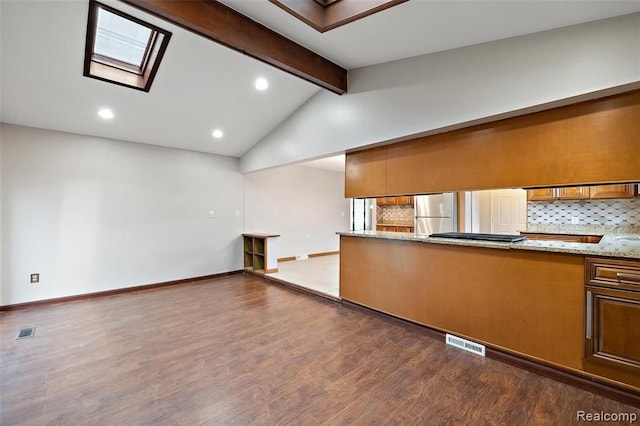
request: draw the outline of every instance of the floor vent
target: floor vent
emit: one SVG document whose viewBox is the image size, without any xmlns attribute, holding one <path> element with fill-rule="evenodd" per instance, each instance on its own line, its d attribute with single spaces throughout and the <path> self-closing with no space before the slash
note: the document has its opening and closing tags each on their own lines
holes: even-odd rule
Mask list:
<svg viewBox="0 0 640 426">
<path fill-rule="evenodd" d="M 35 327 L 28 327 L 24 328 L 21 328 L 16 335 L 15 340 L 18 340 L 33 337 L 35 334 Z"/>
<path fill-rule="evenodd" d="M 481 356 L 485 357 L 485 346 L 462 338 L 450 334 L 446 334 L 446 344 L 450 345 Z"/>
</svg>

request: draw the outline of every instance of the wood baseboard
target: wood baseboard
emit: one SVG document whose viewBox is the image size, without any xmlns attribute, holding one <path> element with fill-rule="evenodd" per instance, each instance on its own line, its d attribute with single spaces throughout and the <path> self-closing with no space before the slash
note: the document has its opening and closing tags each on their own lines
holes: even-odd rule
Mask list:
<svg viewBox="0 0 640 426">
<path fill-rule="evenodd" d="M 295 284 L 271 276 L 263 275 L 261 276 L 266 280 L 284 286 L 295 291 L 305 293 L 335 302 L 340 302 L 342 299 L 320 292 Z"/>
<path fill-rule="evenodd" d="M 335 255 L 337 255 L 341 252 L 337 251 L 330 251 L 328 252 L 323 252 L 307 254 L 309 258 L 324 256 Z M 278 258 L 277 261 L 280 262 L 292 261 L 296 260 L 296 256 L 289 256 L 291 257 L 286 257 Z"/>
<path fill-rule="evenodd" d="M 107 296 L 144 290 L 156 289 L 162 287 L 189 283 L 217 278 L 230 275 L 238 274 L 244 272 L 241 270 L 233 271 L 171 281 L 135 286 L 103 291 L 63 297 L 13 304 L 0 306 L 0 311 L 7 311 L 16 310 L 34 307 L 80 300 Z"/>
<path fill-rule="evenodd" d="M 640 408 L 640 393 L 628 388 L 618 386 L 590 377 L 583 376 L 571 371 L 552 366 L 518 355 L 491 347 L 486 347 L 486 357 L 493 359 L 566 384 L 632 406 Z M 445 332 L 406 320 L 342 299 L 342 306 L 363 312 L 423 333 L 427 336 L 445 342 Z"/>
</svg>

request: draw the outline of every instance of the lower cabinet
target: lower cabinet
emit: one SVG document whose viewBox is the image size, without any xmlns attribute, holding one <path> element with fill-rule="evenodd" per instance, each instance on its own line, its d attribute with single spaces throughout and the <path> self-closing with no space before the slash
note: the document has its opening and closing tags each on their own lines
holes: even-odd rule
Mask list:
<svg viewBox="0 0 640 426">
<path fill-rule="evenodd" d="M 377 226 L 376 224 L 376 231 L 391 232 L 404 232 L 413 233 L 414 231 L 414 227 L 410 226 L 406 226 L 386 225 L 382 225 L 378 224 Z"/>
<path fill-rule="evenodd" d="M 585 347 L 584 369 L 586 371 L 640 387 L 640 262 L 593 259 L 587 259 L 588 280 L 585 289 L 586 302 Z"/>
</svg>

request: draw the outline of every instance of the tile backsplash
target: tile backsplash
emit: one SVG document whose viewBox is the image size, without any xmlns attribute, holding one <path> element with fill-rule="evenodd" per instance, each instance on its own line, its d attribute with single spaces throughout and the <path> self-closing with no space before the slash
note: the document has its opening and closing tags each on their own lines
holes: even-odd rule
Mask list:
<svg viewBox="0 0 640 426">
<path fill-rule="evenodd" d="M 631 225 L 640 224 L 640 199 L 613 199 L 609 200 L 578 200 L 528 201 L 528 224 L 570 224 L 574 217 L 578 218 L 579 224 L 586 225 Z"/>
<path fill-rule="evenodd" d="M 399 222 L 413 222 L 414 218 L 414 209 L 412 205 L 378 205 L 376 210 L 377 218 L 378 223 L 386 222 L 390 223 Z"/>
</svg>

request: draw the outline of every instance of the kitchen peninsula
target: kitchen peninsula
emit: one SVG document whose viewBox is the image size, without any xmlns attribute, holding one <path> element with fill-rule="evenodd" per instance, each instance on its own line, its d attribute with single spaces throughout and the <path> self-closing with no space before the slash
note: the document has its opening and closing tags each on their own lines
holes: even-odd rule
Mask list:
<svg viewBox="0 0 640 426">
<path fill-rule="evenodd" d="M 636 230 L 628 234 L 605 233 L 598 243 L 533 240 L 511 243 L 436 238 L 406 233 L 359 231 L 340 233 L 340 295 L 344 300 L 486 345 L 489 349 L 554 370 L 585 382 L 604 384 L 610 393 L 629 392 L 633 404 L 640 404 L 640 298 L 640 242 Z M 415 139 L 346 154 L 346 197 L 372 197 L 520 187 L 533 188 L 640 182 L 640 121 L 640 91 L 636 91 Z"/>
<path fill-rule="evenodd" d="M 345 300 L 525 357 L 594 378 L 609 379 L 640 389 L 640 356 L 638 347 L 640 329 L 629 327 L 625 336 L 608 336 L 630 342 L 624 354 L 632 363 L 611 366 L 607 359 L 602 365 L 585 358 L 585 338 L 589 325 L 585 324 L 586 283 L 592 278 L 584 263 L 590 260 L 604 260 L 608 269 L 619 267 L 630 272 L 630 282 L 640 293 L 640 241 L 623 236 L 607 235 L 597 244 L 544 241 L 528 241 L 513 243 L 444 239 L 409 234 L 368 231 L 340 232 L 341 260 L 340 271 L 341 297 Z M 640 324 L 640 300 L 636 304 L 612 315 L 624 315 Z"/>
</svg>

